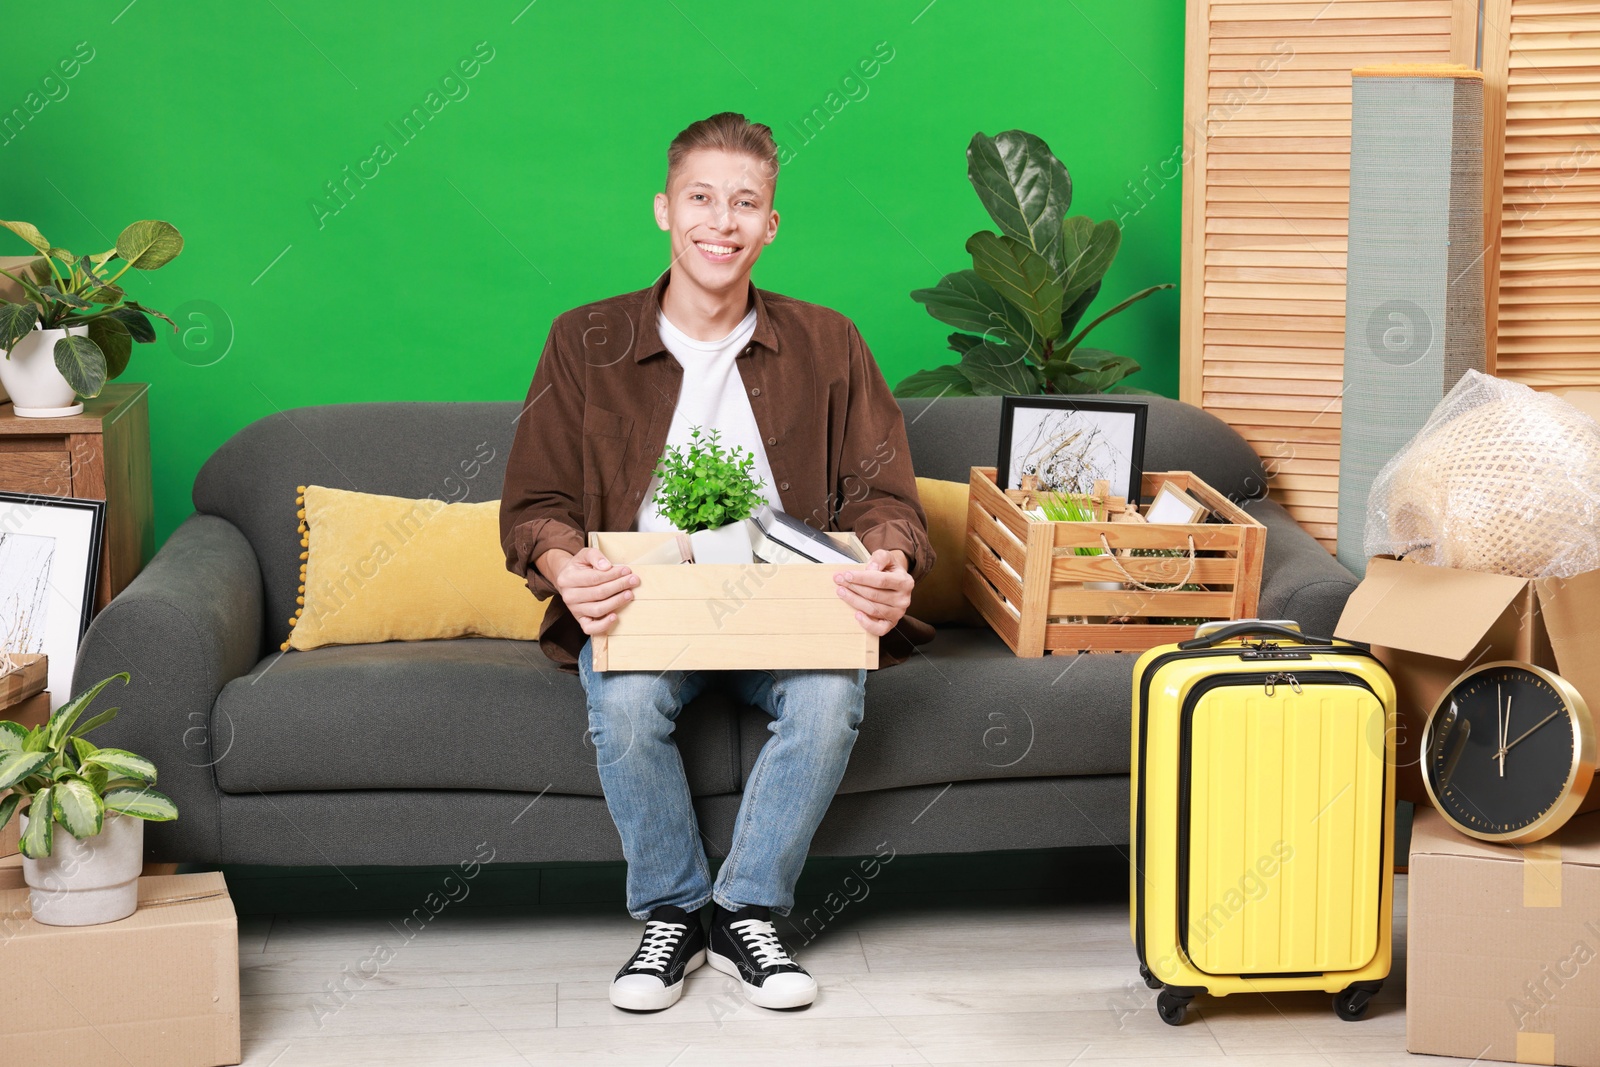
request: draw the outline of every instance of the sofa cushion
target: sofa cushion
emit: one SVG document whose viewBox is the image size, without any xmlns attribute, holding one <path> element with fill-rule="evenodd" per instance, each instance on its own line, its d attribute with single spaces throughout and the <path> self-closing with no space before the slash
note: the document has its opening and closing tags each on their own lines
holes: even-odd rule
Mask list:
<svg viewBox="0 0 1600 1067">
<path fill-rule="evenodd" d="M 1130 693 L 1135 654 L 1104 654 L 1019 658 L 989 629 L 943 628 L 908 661 L 868 676 L 865 716 L 839 793 L 850 793 L 970 780 L 1127 773 L 1130 763 Z M 739 719 L 743 784 L 768 736 L 769 717 L 755 709 L 744 708 Z"/>
<path fill-rule="evenodd" d="M 963 592 L 966 551 L 966 533 L 969 504 L 969 483 L 916 477 L 917 492 L 926 517 L 929 539 L 935 553 L 934 568 L 915 583 L 908 615 L 934 625 L 983 626 L 987 624 Z"/>
<path fill-rule="evenodd" d="M 593 749 L 586 741 L 587 719 L 583 690 L 577 678 L 554 669 L 533 642 L 466 637 L 454 640 L 338 646 L 267 656 L 248 674 L 224 686 L 211 716 L 211 756 L 220 788 L 228 793 L 422 788 L 506 790 L 602 796 Z M 732 698 L 710 693 L 682 713 L 676 733 L 691 789 L 698 796 L 734 791 L 737 754 Z"/>
<path fill-rule="evenodd" d="M 499 538 L 498 501 L 448 503 L 432 497 L 412 498 L 353 492 L 311 484 L 297 498 L 306 559 L 301 565 L 302 605 L 295 611 L 289 636 L 280 649 L 308 650 L 332 644 L 342 645 L 479 636 L 536 642 L 548 602 L 532 598 L 524 581 L 507 569 Z"/>
</svg>

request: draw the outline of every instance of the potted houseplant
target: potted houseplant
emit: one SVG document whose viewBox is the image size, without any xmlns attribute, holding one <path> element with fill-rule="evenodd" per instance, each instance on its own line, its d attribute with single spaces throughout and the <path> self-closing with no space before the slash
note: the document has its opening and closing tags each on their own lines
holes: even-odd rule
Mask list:
<svg viewBox="0 0 1600 1067">
<path fill-rule="evenodd" d="M 178 809 L 170 799 L 150 788 L 158 776 L 152 762 L 125 750 L 96 747 L 83 736 L 114 718 L 117 708 L 104 710 L 79 724 L 79 717 L 112 679 L 131 680 L 124 671 L 103 680 L 57 709 L 44 724 L 30 730 L 12 721 L 0 720 L 0 788 L 11 790 L 0 802 L 0 828 L 22 807 L 20 847 L 24 877 L 30 888 L 33 919 L 49 925 L 90 925 L 124 918 L 137 908 L 137 879 L 143 864 L 143 822 L 175 820 Z"/>
<path fill-rule="evenodd" d="M 0 301 L 0 348 L 6 352 L 0 363 L 0 381 L 12 398 L 15 415 L 26 417 L 57 417 L 78 414 L 84 409 L 74 396 L 93 398 L 127 367 L 133 342 L 149 343 L 155 340 L 151 314 L 177 327 L 169 317 L 130 299 L 118 282 L 129 269 L 154 270 L 173 260 L 182 249 L 182 235 L 167 222 L 147 220 L 133 223 L 121 232 L 113 249 L 83 257 L 52 245 L 30 222 L 0 221 L 43 255 L 16 274 L 0 269 L 0 273 L 20 286 L 27 298 L 15 303 Z"/>
<path fill-rule="evenodd" d="M 690 536 L 696 563 L 750 563 L 754 560 L 748 528 L 744 521 L 763 501 L 758 491 L 764 483 L 753 474 L 755 458 L 749 451 L 738 447 L 726 449 L 719 443 L 720 432 L 715 430 L 703 436 L 700 426 L 691 428 L 689 445 L 681 449 L 668 445 L 654 473 L 660 480 L 656 495 L 656 510 L 678 530 Z"/>
<path fill-rule="evenodd" d="M 1114 220 L 1095 222 L 1087 216 L 1066 216 L 1073 190 L 1067 170 L 1042 139 L 1017 129 L 991 136 L 975 133 L 967 150 L 969 180 L 1000 232 L 978 231 L 965 244 L 974 266 L 944 276 L 937 285 L 910 293 L 936 319 L 965 331 L 949 335 L 949 347 L 961 357 L 957 362 L 914 373 L 894 387 L 896 397 L 922 397 L 1058 393 L 1147 392 L 1121 383 L 1141 368 L 1132 358 L 1081 345 L 1094 327 L 1159 290 L 1174 288 L 1170 283 L 1146 287 L 1103 312 L 1081 329 L 1077 326 L 1099 293 L 1101 282 L 1119 250 L 1122 230 Z"/>
</svg>

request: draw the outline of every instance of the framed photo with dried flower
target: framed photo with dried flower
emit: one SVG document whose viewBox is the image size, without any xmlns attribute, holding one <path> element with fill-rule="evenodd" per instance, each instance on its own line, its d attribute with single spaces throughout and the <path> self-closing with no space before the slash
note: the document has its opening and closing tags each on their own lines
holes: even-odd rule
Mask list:
<svg viewBox="0 0 1600 1067">
<path fill-rule="evenodd" d="M 92 617 L 105 523 L 105 501 L 0 491 L 0 648 L 10 652 L 43 653 L 48 657 L 48 686 L 53 710 L 69 699 L 77 649 Z"/>
<path fill-rule="evenodd" d="M 1003 399 L 997 481 L 1003 489 L 1020 489 L 1024 476 L 1037 476 L 1039 487 L 1054 492 L 1089 493 L 1100 479 L 1110 483 L 1112 495 L 1125 495 L 1130 504 L 1139 504 L 1148 404 L 1135 401 L 1117 401 L 1065 396 L 1007 396 Z"/>
</svg>

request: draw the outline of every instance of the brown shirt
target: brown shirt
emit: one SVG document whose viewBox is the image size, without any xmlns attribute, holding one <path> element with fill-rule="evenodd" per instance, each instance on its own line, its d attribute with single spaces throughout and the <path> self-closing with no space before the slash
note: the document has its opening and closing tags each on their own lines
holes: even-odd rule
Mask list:
<svg viewBox="0 0 1600 1067">
<path fill-rule="evenodd" d="M 651 287 L 566 311 L 554 320 L 517 422 L 507 466 L 500 515 L 500 533 L 508 567 L 540 598 L 555 596 L 555 589 L 533 564 L 544 552 L 557 547 L 575 553 L 585 545 L 587 531 L 621 531 L 631 528 L 664 447 L 682 381 L 682 369 L 660 339 L 657 318 L 670 270 Z M 901 412 L 854 323 L 836 311 L 749 285 L 757 319 L 751 341 L 736 358 L 784 510 L 820 529 L 854 531 L 869 550 L 898 549 L 906 553 L 913 578 L 926 574 L 935 560 L 917 494 Z M 558 596 L 546 612 L 540 636 L 542 650 L 558 665 L 573 671 L 586 637 Z M 880 644 L 880 664 L 898 663 L 934 632 L 924 623 L 907 617 Z"/>
</svg>

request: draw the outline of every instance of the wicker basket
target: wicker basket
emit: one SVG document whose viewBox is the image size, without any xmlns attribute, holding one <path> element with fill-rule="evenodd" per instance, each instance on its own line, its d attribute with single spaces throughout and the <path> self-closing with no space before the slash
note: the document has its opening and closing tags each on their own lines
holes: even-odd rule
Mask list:
<svg viewBox="0 0 1600 1067">
<path fill-rule="evenodd" d="M 1143 498 L 1152 499 L 1164 482 L 1182 490 L 1209 509 L 1214 521 L 1195 524 L 1151 524 L 1121 499 L 1099 494 L 1086 500 L 1104 521 L 1054 522 L 1031 519 L 1024 511 L 1034 505 L 1028 490 L 1001 491 L 993 467 L 971 468 L 964 593 L 1018 656 L 1034 657 L 1059 652 L 1136 652 L 1193 636 L 1197 622 L 1253 617 L 1258 607 L 1266 528 L 1191 472 L 1145 473 L 1142 484 Z M 1121 590 L 1086 588 L 1086 583 L 1122 583 Z M 1079 548 L 1097 550 L 1093 555 L 1078 554 Z"/>
</svg>

